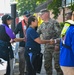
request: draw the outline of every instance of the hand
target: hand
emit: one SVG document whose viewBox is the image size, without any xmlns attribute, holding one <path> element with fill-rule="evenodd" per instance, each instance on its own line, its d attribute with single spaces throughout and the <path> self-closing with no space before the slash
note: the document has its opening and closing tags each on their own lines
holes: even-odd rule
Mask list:
<svg viewBox="0 0 74 75">
<path fill-rule="evenodd" d="M 52 45 L 56 44 L 55 43 L 54 39 L 50 39 L 50 40 L 49 44 Z"/>
<path fill-rule="evenodd" d="M 55 49 L 53 50 L 58 51 L 59 51 L 60 47 L 59 49 L 59 46 L 55 45 Z"/>
<path fill-rule="evenodd" d="M 26 42 L 26 37 L 25 38 L 24 36 L 23 41 Z"/>
<path fill-rule="evenodd" d="M 10 41 L 10 43 L 14 43 L 15 42 L 12 38 Z"/>
</svg>

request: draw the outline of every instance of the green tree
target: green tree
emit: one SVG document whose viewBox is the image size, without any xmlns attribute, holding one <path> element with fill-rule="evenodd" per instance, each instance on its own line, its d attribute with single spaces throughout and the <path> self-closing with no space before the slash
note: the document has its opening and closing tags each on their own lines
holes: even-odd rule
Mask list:
<svg viewBox="0 0 74 75">
<path fill-rule="evenodd" d="M 62 1 L 64 0 L 53 0 L 52 3 L 51 2 L 48 6 L 48 9 L 53 10 L 52 14 L 53 13 L 54 14 L 54 18 L 57 18 L 60 13 L 60 8 L 64 7 L 62 5 Z M 71 1 L 71 5 L 70 3 L 69 6 L 66 7 L 72 10 L 73 12 L 74 10 L 74 2 L 72 2 L 72 0 Z M 68 0 L 65 0 L 65 8 L 66 6 L 66 1 Z"/>
<path fill-rule="evenodd" d="M 60 13 L 60 8 L 62 5 L 62 0 L 54 0 L 48 5 L 48 9 L 53 10 L 52 14 L 53 13 L 54 14 L 54 18 L 58 18 L 57 17 Z"/>
<path fill-rule="evenodd" d="M 20 15 L 23 14 L 24 11 L 27 10 L 34 12 L 36 7 L 44 2 L 48 1 L 46 0 L 18 0 L 17 6 L 17 10 L 18 10 Z M 62 1 L 64 0 L 52 0 L 52 2 L 48 5 L 48 9 L 51 10 L 53 10 L 52 14 L 53 13 L 54 14 L 54 18 L 57 18 L 60 13 L 60 9 L 62 6 Z M 71 3 L 69 7 L 73 12 L 74 10 L 74 3 Z"/>
<path fill-rule="evenodd" d="M 62 8 L 62 2 L 63 0 L 52 0 L 52 2 L 48 5 L 48 9 L 51 10 L 53 10 L 52 14 L 53 12 L 54 15 L 55 20 L 56 19 L 60 13 L 60 8 Z M 71 5 L 70 3 L 68 7 L 67 5 L 67 7 L 73 11 L 74 11 L 74 4 L 73 0 L 71 0 Z M 39 3 L 42 3 L 42 0 L 38 0 L 41 2 Z M 47 1 L 48 0 L 43 0 L 43 1 Z M 64 5 L 66 6 L 66 4 Z M 65 0 L 66 1 L 68 0 Z"/>
<path fill-rule="evenodd" d="M 37 0 L 18 0 L 17 7 L 17 9 L 19 13 L 19 15 L 22 15 L 25 10 L 28 10 L 34 12 L 36 7 L 39 5 L 39 1 Z"/>
</svg>

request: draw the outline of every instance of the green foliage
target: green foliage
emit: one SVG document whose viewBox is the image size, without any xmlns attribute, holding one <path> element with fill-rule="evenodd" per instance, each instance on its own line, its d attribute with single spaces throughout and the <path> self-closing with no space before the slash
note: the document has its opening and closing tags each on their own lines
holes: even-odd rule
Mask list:
<svg viewBox="0 0 74 75">
<path fill-rule="evenodd" d="M 18 10 L 20 15 L 22 15 L 25 10 L 28 10 L 34 12 L 36 7 L 44 2 L 48 1 L 46 0 L 18 0 L 17 6 L 17 10 Z M 48 7 L 49 10 L 53 10 L 52 14 L 53 12 L 54 15 L 55 20 L 56 19 L 60 13 L 60 8 L 62 5 L 62 0 L 52 0 L 52 3 L 49 4 Z M 74 11 L 74 3 L 72 3 L 71 6 L 68 7 L 73 11 Z"/>
<path fill-rule="evenodd" d="M 53 0 L 51 4 L 48 5 L 48 9 L 53 10 L 52 14 L 53 12 L 54 15 L 55 20 L 56 19 L 60 13 L 60 7 L 62 7 L 62 0 Z M 74 11 L 74 2 L 73 2 L 67 7 L 70 9 L 73 11 Z M 67 1 L 68 0 L 66 0 L 66 1 Z"/>
<path fill-rule="evenodd" d="M 60 23 L 61 29 L 61 31 L 64 26 L 64 22 L 62 22 Z"/>
<path fill-rule="evenodd" d="M 28 10 L 34 12 L 36 7 L 40 4 L 44 2 L 45 1 L 47 0 L 15 0 L 18 2 L 17 5 L 17 9 L 19 13 L 19 15 L 22 15 L 25 10 Z"/>
<path fill-rule="evenodd" d="M 48 9 L 53 10 L 52 14 L 53 12 L 54 15 L 55 20 L 56 19 L 60 12 L 59 6 L 60 8 L 62 4 L 62 0 L 53 0 L 51 4 L 48 5 Z"/>
<path fill-rule="evenodd" d="M 72 6 L 67 7 L 70 8 L 73 12 L 74 10 L 74 2 L 70 5 Z"/>
<path fill-rule="evenodd" d="M 17 9 L 19 13 L 19 15 L 22 15 L 25 10 L 28 10 L 34 12 L 35 8 L 35 6 L 36 8 L 39 3 L 37 0 L 18 0 L 17 7 Z"/>
</svg>

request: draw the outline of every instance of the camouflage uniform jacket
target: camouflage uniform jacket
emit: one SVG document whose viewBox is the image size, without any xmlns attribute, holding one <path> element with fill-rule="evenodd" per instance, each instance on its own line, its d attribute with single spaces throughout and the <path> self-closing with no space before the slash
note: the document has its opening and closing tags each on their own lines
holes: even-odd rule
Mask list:
<svg viewBox="0 0 74 75">
<path fill-rule="evenodd" d="M 59 23 L 57 21 L 50 19 L 49 20 L 49 21 L 45 23 L 44 21 L 37 30 L 38 33 L 41 34 L 42 34 L 42 38 L 45 40 L 47 40 L 59 38 L 61 30 Z M 47 48 L 48 47 L 54 46 L 52 45 L 46 44 Z"/>
</svg>

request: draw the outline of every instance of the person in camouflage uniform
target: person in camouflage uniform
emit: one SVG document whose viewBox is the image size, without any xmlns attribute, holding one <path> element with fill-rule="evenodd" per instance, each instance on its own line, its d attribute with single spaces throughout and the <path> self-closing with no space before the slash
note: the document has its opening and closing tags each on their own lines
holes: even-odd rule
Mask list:
<svg viewBox="0 0 74 75">
<path fill-rule="evenodd" d="M 49 11 L 45 9 L 40 11 L 40 16 L 44 22 L 43 22 L 37 30 L 38 33 L 41 34 L 42 34 L 42 38 L 45 40 L 55 39 L 59 39 L 61 31 L 61 29 L 58 22 L 56 21 L 51 19 L 50 16 Z M 59 43 L 54 42 L 57 44 L 53 45 L 45 44 L 44 48 L 45 48 L 44 54 L 44 58 L 45 62 L 44 60 L 44 65 L 47 75 L 52 75 L 52 58 L 54 55 L 54 62 L 55 60 L 54 66 L 57 72 L 57 75 L 63 75 L 62 71 L 59 65 Z"/>
</svg>

